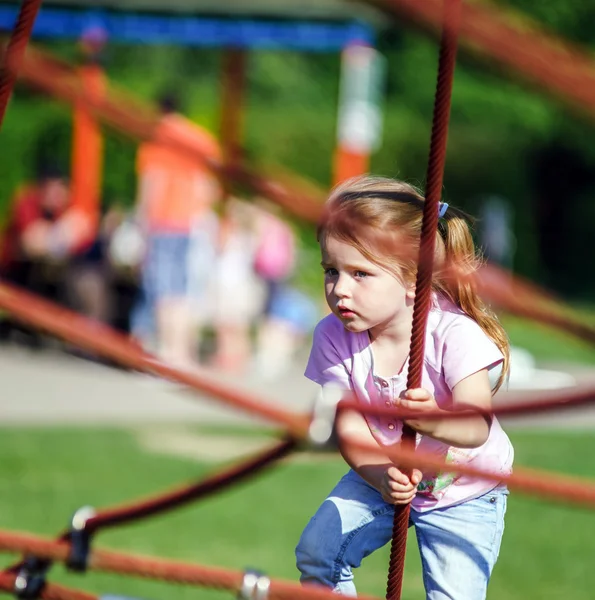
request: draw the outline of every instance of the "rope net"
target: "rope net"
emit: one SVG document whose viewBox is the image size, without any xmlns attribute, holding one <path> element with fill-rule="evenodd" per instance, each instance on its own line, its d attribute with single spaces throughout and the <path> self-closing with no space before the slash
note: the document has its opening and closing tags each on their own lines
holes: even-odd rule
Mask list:
<svg viewBox="0 0 595 600">
<path fill-rule="evenodd" d="M 426 181 L 426 188 L 420 244 L 410 347 L 410 357 L 407 384 L 408 389 L 421 388 L 425 346 L 425 338 L 428 315 L 431 306 L 432 281 L 434 256 L 446 152 L 452 89 L 456 59 L 458 24 L 461 5 L 460 0 L 444 0 L 444 23 L 441 43 L 431 139 Z M 410 512 L 410 504 L 396 506 L 393 524 L 393 529 L 386 596 L 387 600 L 400 600 L 403 578 L 407 536 Z M 401 442 L 402 449 L 409 450 L 415 447 L 416 432 L 404 424 Z"/>
<path fill-rule="evenodd" d="M 210 396 L 231 407 L 263 418 L 285 429 L 285 438 L 256 456 L 196 483 L 101 511 L 83 521 L 77 528 L 61 533 L 55 541 L 28 534 L 0 530 L 0 551 L 25 554 L 28 558 L 0 573 L 0 589 L 11 593 L 23 591 L 23 581 L 45 573 L 54 561 L 72 566 L 75 547 L 82 538 L 86 547 L 82 568 L 241 592 L 244 574 L 236 571 L 90 548 L 90 536 L 103 529 L 154 516 L 227 488 L 278 462 L 303 444 L 313 446 L 309 433 L 313 415 L 297 414 L 279 408 L 277 404 L 215 380 L 208 373 L 192 374 L 167 365 L 116 332 L 12 286 L 0 282 L 0 308 L 9 311 L 14 318 L 131 369 L 156 375 Z M 69 103 L 82 102 L 99 118 L 122 131 L 141 139 L 153 138 L 203 162 L 224 180 L 247 186 L 308 221 L 316 222 L 320 214 L 322 195 L 294 177 L 271 178 L 258 173 L 248 165 L 236 162 L 231 166 L 209 161 L 167 130 L 158 130 L 156 114 L 113 90 L 101 98 L 88 96 L 79 81 L 79 75 L 68 65 L 36 50 L 24 53 L 41 0 L 23 0 L 20 15 L 4 55 L 0 79 L 0 127 L 18 72 L 24 80 Z M 524 51 L 531 36 L 497 38 L 489 34 L 506 30 L 497 13 L 488 13 L 484 8 L 465 6 L 461 13 L 461 0 L 447 0 L 442 40 L 420 251 L 408 387 L 420 387 L 426 319 L 429 308 L 433 253 L 444 165 L 450 99 L 459 26 L 463 38 L 472 41 L 501 60 L 516 60 L 515 68 L 551 84 L 554 89 L 565 84 L 565 93 L 574 100 L 595 108 L 595 78 L 589 79 L 579 94 L 567 78 L 585 78 L 584 61 L 576 57 L 576 68 L 570 72 L 550 71 L 543 60 L 537 70 L 529 60 L 519 60 L 519 53 L 506 54 L 511 44 Z M 461 465 L 451 465 L 435 456 L 413 451 L 413 436 L 410 430 L 400 446 L 382 448 L 342 437 L 338 444 L 387 455 L 402 467 L 451 471 L 508 484 L 510 488 L 556 501 L 595 508 L 595 482 L 555 473 L 517 468 L 512 475 L 504 476 Z M 561 303 L 535 286 L 489 266 L 469 276 L 484 298 L 502 308 L 558 328 L 595 344 L 595 329 L 575 318 Z M 582 406 L 595 402 L 595 384 L 583 384 L 573 389 L 553 394 L 546 400 L 524 402 L 521 394 L 511 394 L 509 406 L 493 410 L 493 415 L 523 415 Z M 395 511 L 394 536 L 386 598 L 400 599 L 405 544 L 409 509 Z M 385 0 L 383 8 L 435 27 L 441 7 L 439 1 Z M 284 599 L 331 599 L 337 596 L 327 589 L 272 579 L 266 597 Z M 34 596 L 49 600 L 95 600 L 95 595 L 48 583 L 43 580 Z M 354 398 L 344 397 L 338 405 L 337 412 L 349 410 L 404 419 L 417 416 L 404 410 L 362 407 Z M 549 66 L 561 64 L 562 58 L 552 50 Z M 480 34 L 474 26 L 488 22 L 491 28 Z"/>
</svg>

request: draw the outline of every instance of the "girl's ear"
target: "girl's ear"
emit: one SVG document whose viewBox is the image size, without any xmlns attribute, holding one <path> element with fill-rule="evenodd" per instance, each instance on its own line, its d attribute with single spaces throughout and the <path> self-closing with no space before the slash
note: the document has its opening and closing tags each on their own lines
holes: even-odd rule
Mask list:
<svg viewBox="0 0 595 600">
<path fill-rule="evenodd" d="M 407 285 L 406 293 L 406 297 L 409 299 L 414 300 L 415 298 L 415 291 L 416 289 L 415 282 L 414 282 Z"/>
</svg>

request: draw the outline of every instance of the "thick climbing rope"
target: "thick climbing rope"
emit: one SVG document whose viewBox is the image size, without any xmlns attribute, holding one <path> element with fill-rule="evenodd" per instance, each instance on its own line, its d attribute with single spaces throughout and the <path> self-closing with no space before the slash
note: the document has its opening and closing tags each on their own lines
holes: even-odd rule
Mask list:
<svg viewBox="0 0 595 600">
<path fill-rule="evenodd" d="M 533 469 L 515 467 L 514 473 L 507 475 L 497 472 L 486 471 L 467 465 L 453 465 L 431 453 L 418 451 L 406 448 L 401 445 L 386 446 L 380 449 L 377 445 L 362 443 L 352 439 L 342 440 L 342 444 L 362 452 L 375 453 L 381 453 L 389 458 L 404 468 L 416 468 L 439 471 L 447 471 L 496 483 L 502 483 L 512 490 L 516 490 L 533 495 L 537 498 L 553 500 L 566 504 L 572 504 L 588 508 L 595 509 L 595 483 L 591 480 Z"/>
<path fill-rule="evenodd" d="M 469 1 L 464 4 L 460 25 L 460 40 L 474 53 L 487 58 L 496 63 L 506 72 L 520 75 L 556 97 L 563 100 L 574 108 L 578 106 L 595 116 L 595 72 L 592 53 L 585 48 L 573 45 L 544 28 L 539 28 L 538 24 L 501 3 L 473 2 Z M 442 0 L 366 0 L 380 6 L 388 13 L 399 20 L 418 24 L 427 29 L 439 30 Z"/>
<path fill-rule="evenodd" d="M 188 373 L 158 362 L 123 336 L 97 323 L 16 288 L 0 283 L 0 305 L 21 321 L 137 371 L 157 374 L 168 379 L 182 384 L 193 390 L 206 393 L 233 408 L 242 410 L 284 427 L 291 436 L 308 442 L 308 431 L 311 415 L 295 414 L 275 406 L 273 401 L 254 396 L 227 385 L 221 384 L 195 374 L 189 377 Z M 557 404 L 559 408 L 586 405 L 595 401 L 595 383 L 585 383 L 578 387 L 549 394 L 547 400 L 527 404 L 523 393 L 511 394 L 509 398 L 510 406 L 498 408 L 492 411 L 495 415 L 504 414 L 515 415 L 526 414 L 533 411 L 545 411 Z M 582 503 L 595 506 L 595 484 L 587 482 L 577 482 L 573 485 L 579 489 L 568 492 L 565 487 L 557 485 L 558 474 L 543 471 L 540 476 L 544 481 L 550 497 L 562 500 L 569 496 L 576 497 Z M 533 493 L 533 480 L 527 481 L 520 476 L 521 471 L 517 468 L 514 475 L 507 478 L 501 477 L 510 487 L 524 492 Z M 447 465 L 420 455 L 418 467 L 443 470 Z M 355 405 L 356 410 L 369 412 L 385 410 Z M 386 452 L 370 444 L 365 450 L 372 452 Z M 449 471 L 458 472 L 458 465 L 448 465 Z M 474 471 L 475 475 L 495 476 L 494 474 Z"/>
<path fill-rule="evenodd" d="M 461 0 L 444 0 L 444 21 L 440 52 L 433 121 L 426 181 L 426 186 L 416 284 L 407 385 L 408 389 L 421 387 L 427 319 L 431 303 L 433 265 L 445 160 L 452 88 L 456 59 L 458 22 L 461 8 Z M 409 524 L 410 504 L 397 506 L 395 511 L 386 596 L 387 600 L 400 600 L 403 577 L 407 535 Z M 405 449 L 414 448 L 416 433 L 404 424 L 401 443 Z"/>
<path fill-rule="evenodd" d="M 99 596 L 77 590 L 54 584 L 46 583 L 42 589 L 38 596 L 40 600 L 99 600 Z M 18 575 L 13 573 L 0 573 L 0 591 L 15 595 L 15 585 Z"/>
<path fill-rule="evenodd" d="M 31 48 L 22 66 L 21 73 L 24 79 L 52 95 L 71 103 L 82 102 L 98 116 L 119 130 L 137 138 L 144 138 L 154 133 L 155 117 L 143 104 L 132 101 L 128 96 L 110 91 L 102 103 L 97 103 L 96 99 L 86 97 L 79 81 L 79 75 L 67 64 Z M 470 275 L 483 297 L 498 306 L 521 316 L 526 316 L 543 323 L 572 333 L 590 342 L 595 341 L 595 327 L 568 314 L 562 314 L 553 304 L 544 305 L 538 294 L 545 295 L 543 290 L 532 294 L 527 285 L 522 283 L 519 278 L 506 273 L 499 273 L 492 265 L 486 265 L 477 272 Z M 233 178 L 239 183 L 267 197 L 297 216 L 313 222 L 317 222 L 322 201 L 320 190 L 295 189 L 295 180 L 282 178 L 277 174 L 272 178 L 252 172 L 244 166 L 235 173 Z M 173 144 L 178 151 L 202 161 L 196 151 L 184 144 L 182 139 Z M 210 168 L 216 170 L 225 168 L 220 164 L 211 164 Z M 537 286 L 529 286 L 535 291 Z"/>
<path fill-rule="evenodd" d="M 38 50 L 29 51 L 20 72 L 23 79 L 55 97 L 72 104 L 80 104 L 87 107 L 93 114 L 118 130 L 139 139 L 153 139 L 203 164 L 223 181 L 229 180 L 238 186 L 270 199 L 298 217 L 311 221 L 318 220 L 324 199 L 323 194 L 295 176 L 271 177 L 256 171 L 243 161 L 237 161 L 230 165 L 203 155 L 201 151 L 179 136 L 176 130 L 160 125 L 159 115 L 146 104 L 136 101 L 126 94 L 116 91 L 110 87 L 100 99 L 86 92 L 80 81 L 80 75 L 67 63 Z"/>
<path fill-rule="evenodd" d="M 587 383 L 580 386 L 567 389 L 562 395 L 557 391 L 544 391 L 538 400 L 523 401 L 522 394 L 512 395 L 510 403 L 503 406 L 493 407 L 491 414 L 498 417 L 517 417 L 545 413 L 557 412 L 574 409 L 595 404 L 595 383 Z M 406 420 L 415 418 L 419 416 L 418 412 L 395 407 L 363 406 L 355 399 L 344 398 L 340 403 L 341 410 L 355 410 L 364 415 L 389 419 Z M 467 418 L 476 418 L 477 414 L 472 411 L 451 412 L 445 415 L 443 411 L 424 411 L 424 417 L 430 419 L 454 419 L 459 420 Z"/>
<path fill-rule="evenodd" d="M 239 591 L 244 574 L 240 571 L 194 564 L 145 556 L 92 548 L 89 555 L 88 568 L 95 571 L 108 572 L 187 585 L 202 586 L 215 589 Z M 17 532 L 0 530 L 0 552 L 19 552 L 56 562 L 67 562 L 70 551 L 70 545 L 63 541 L 54 541 L 43 537 Z M 330 589 L 320 586 L 301 586 L 300 584 L 281 580 L 271 580 L 268 600 L 332 600 L 337 597 Z M 371 596 L 364 595 L 363 600 L 379 600 Z"/>
<path fill-rule="evenodd" d="M 256 474 L 286 456 L 295 449 L 297 442 L 292 438 L 287 438 L 258 454 L 227 469 L 213 475 L 197 483 L 124 505 L 102 510 L 97 514 L 89 517 L 78 529 L 88 535 L 92 535 L 103 529 L 117 525 L 127 524 L 166 512 L 206 497 L 238 483 Z M 72 530 L 68 530 L 58 537 L 58 541 L 71 541 Z M 23 560 L 9 568 L 13 573 L 23 566 Z"/>
<path fill-rule="evenodd" d="M 18 17 L 10 37 L 4 56 L 2 67 L 0 70 L 0 128 L 1 128 L 8 103 L 17 77 L 17 73 L 25 52 L 26 47 L 30 38 L 34 23 L 41 4 L 42 0 L 23 0 L 21 6 Z"/>
<path fill-rule="evenodd" d="M 284 426 L 289 435 L 302 439 L 309 425 L 309 416 L 295 414 L 276 406 L 273 402 L 265 404 L 260 397 L 218 381 L 206 372 L 189 372 L 170 366 L 143 350 L 126 336 L 102 324 L 84 317 L 5 283 L 0 283 L 0 306 L 12 314 L 16 318 L 31 324 L 40 330 L 50 332 L 57 337 L 71 342 L 79 347 L 109 358 L 123 366 L 171 380 L 216 398 L 224 398 L 230 406 L 259 415 L 272 422 Z"/>
<path fill-rule="evenodd" d="M 205 497 L 243 481 L 290 454 L 296 447 L 296 441 L 292 438 L 287 438 L 249 459 L 216 474 L 196 484 L 184 487 L 165 494 L 121 506 L 103 510 L 95 516 L 88 519 L 85 524 L 85 530 L 90 533 L 120 524 L 129 523 L 165 512 Z"/>
</svg>

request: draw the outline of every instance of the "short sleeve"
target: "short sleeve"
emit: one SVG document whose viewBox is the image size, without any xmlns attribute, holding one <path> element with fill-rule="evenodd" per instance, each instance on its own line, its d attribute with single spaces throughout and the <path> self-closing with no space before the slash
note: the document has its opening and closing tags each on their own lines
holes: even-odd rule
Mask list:
<svg viewBox="0 0 595 600">
<path fill-rule="evenodd" d="M 502 353 L 496 345 L 485 333 L 477 323 L 467 317 L 459 317 L 447 330 L 444 341 L 442 367 L 446 383 L 450 389 L 467 377 L 483 369 L 493 369 L 502 363 L 503 359 Z"/>
<path fill-rule="evenodd" d="M 351 389 L 350 376 L 340 349 L 341 343 L 333 329 L 329 326 L 330 322 L 328 316 L 318 324 L 314 331 L 312 347 L 305 372 L 306 377 L 323 386 L 329 385 L 343 389 Z"/>
</svg>

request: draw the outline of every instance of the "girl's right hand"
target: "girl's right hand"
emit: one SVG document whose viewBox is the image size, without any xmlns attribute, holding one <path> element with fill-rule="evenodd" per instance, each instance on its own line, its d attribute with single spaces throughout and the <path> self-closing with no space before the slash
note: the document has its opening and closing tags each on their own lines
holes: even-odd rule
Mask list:
<svg viewBox="0 0 595 600">
<path fill-rule="evenodd" d="M 422 477 L 421 471 L 414 469 L 410 477 L 394 466 L 390 466 L 384 473 L 382 477 L 379 490 L 385 502 L 395 505 L 405 505 L 410 503 L 416 495 L 418 485 Z"/>
</svg>

